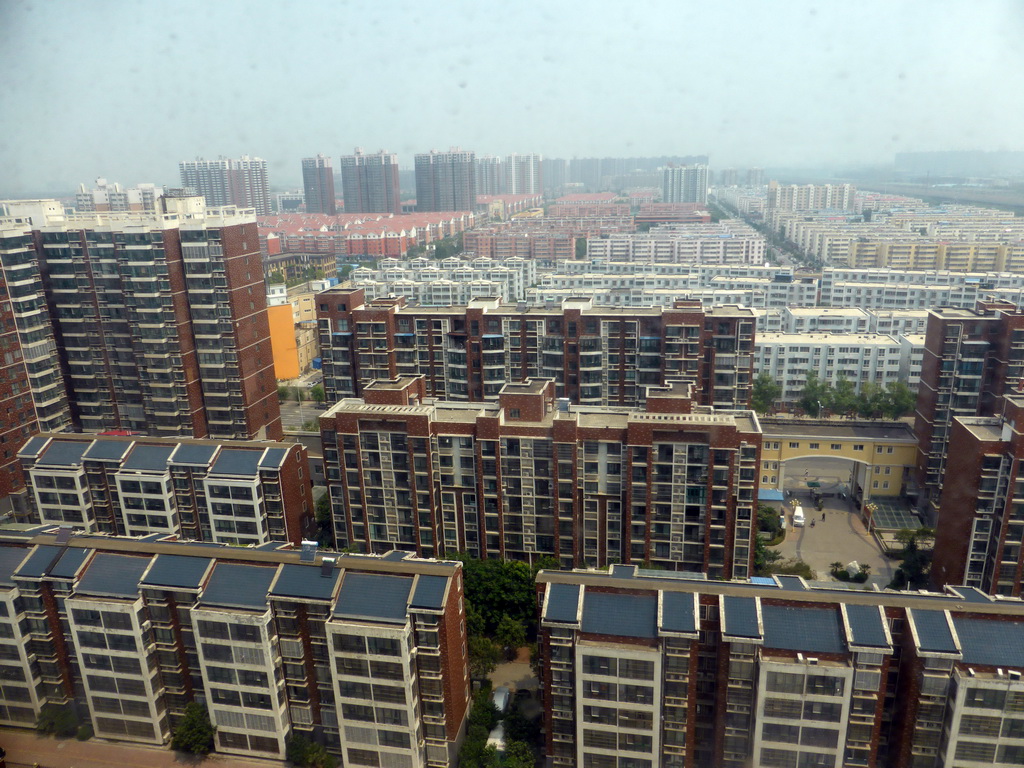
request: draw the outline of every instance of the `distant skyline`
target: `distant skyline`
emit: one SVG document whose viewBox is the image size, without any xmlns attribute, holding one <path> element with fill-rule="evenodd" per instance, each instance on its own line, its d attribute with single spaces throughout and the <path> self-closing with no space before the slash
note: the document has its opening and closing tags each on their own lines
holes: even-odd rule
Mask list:
<svg viewBox="0 0 1024 768">
<path fill-rule="evenodd" d="M 867 0 L 854 4 L 739 0 L 724 3 L 662 2 L 484 5 L 454 0 L 439 4 L 405 2 L 210 3 L 179 0 L 172 4 L 5 0 L 0 5 L 0 70 L 0 196 L 67 192 L 100 176 L 129 186 L 143 181 L 175 186 L 179 160 L 255 155 L 267 159 L 271 186 L 300 186 L 302 157 L 347 154 L 355 147 L 396 152 L 402 169 L 412 168 L 414 153 L 457 146 L 482 154 L 541 153 L 544 157 L 710 155 L 712 167 L 848 167 L 890 164 L 896 152 L 942 150 L 1022 150 L 1024 114 L 1024 4 L 1013 0 Z"/>
</svg>

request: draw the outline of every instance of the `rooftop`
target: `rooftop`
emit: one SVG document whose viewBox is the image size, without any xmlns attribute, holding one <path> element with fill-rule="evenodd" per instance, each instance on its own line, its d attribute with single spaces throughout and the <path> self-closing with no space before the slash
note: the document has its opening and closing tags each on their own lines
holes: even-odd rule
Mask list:
<svg viewBox="0 0 1024 768">
<path fill-rule="evenodd" d="M 199 589 L 213 562 L 212 558 L 167 554 L 159 554 L 153 564 L 142 583 L 143 586 L 159 586 L 174 589 Z"/>
<path fill-rule="evenodd" d="M 270 592 L 271 597 L 326 601 L 331 600 L 342 572 L 333 566 L 328 570 L 328 575 L 324 576 L 322 566 L 302 564 L 283 564 Z"/>
<path fill-rule="evenodd" d="M 406 624 L 410 593 L 413 585 L 413 579 L 406 576 L 397 576 L 351 572 L 346 572 L 333 614 L 339 618 L 362 619 L 401 624 Z"/>
<path fill-rule="evenodd" d="M 136 444 L 127 459 L 122 465 L 122 469 L 142 471 L 163 472 L 168 470 L 168 461 L 176 446 L 171 445 L 154 445 Z"/>
<path fill-rule="evenodd" d="M 768 417 L 761 417 L 759 421 L 766 439 L 772 437 L 796 437 L 800 436 L 845 439 L 879 440 L 917 444 L 917 440 L 910 425 L 903 421 L 853 421 L 846 419 L 792 419 Z"/>
<path fill-rule="evenodd" d="M 106 553 L 97 553 L 77 585 L 76 593 L 89 595 L 134 598 L 139 596 L 139 581 L 153 560 L 148 557 L 144 557 Z"/>
<path fill-rule="evenodd" d="M 199 602 L 204 606 L 217 606 L 262 609 L 267 608 L 267 596 L 271 583 L 276 575 L 277 569 L 264 566 L 233 563 L 218 562 Z"/>
<path fill-rule="evenodd" d="M 586 591 L 584 595 L 581 627 L 582 631 L 589 634 L 622 636 L 640 638 L 653 638 L 657 636 L 657 622 L 658 604 L 657 597 L 653 595 L 632 595 Z"/>
<path fill-rule="evenodd" d="M 844 653 L 846 649 L 838 614 L 834 608 L 794 607 L 763 604 L 764 647 L 815 653 Z"/>
</svg>

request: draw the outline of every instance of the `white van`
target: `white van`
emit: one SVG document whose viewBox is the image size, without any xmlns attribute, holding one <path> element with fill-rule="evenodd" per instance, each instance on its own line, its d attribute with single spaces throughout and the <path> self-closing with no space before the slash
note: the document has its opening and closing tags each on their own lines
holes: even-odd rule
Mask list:
<svg viewBox="0 0 1024 768">
<path fill-rule="evenodd" d="M 804 513 L 801 506 L 797 505 L 795 508 L 793 514 L 793 523 L 794 527 L 804 527 L 805 523 L 805 518 Z"/>
</svg>

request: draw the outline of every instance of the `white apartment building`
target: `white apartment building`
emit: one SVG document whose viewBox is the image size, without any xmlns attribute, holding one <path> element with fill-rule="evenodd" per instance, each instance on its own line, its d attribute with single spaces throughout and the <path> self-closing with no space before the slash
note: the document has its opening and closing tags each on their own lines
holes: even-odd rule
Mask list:
<svg viewBox="0 0 1024 768">
<path fill-rule="evenodd" d="M 901 345 L 900 366 L 899 378 L 915 392 L 919 384 L 925 348 L 925 332 L 909 334 L 901 334 L 896 337 Z"/>
<path fill-rule="evenodd" d="M 913 368 L 911 362 L 901 366 L 903 353 L 911 354 L 912 345 L 905 346 L 896 338 L 882 334 L 826 333 L 799 333 L 757 333 L 755 349 L 755 371 L 759 374 L 765 371 L 784 388 L 780 399 L 787 401 L 797 400 L 806 383 L 808 371 L 813 370 L 823 382 L 835 386 L 842 377 L 852 382 L 858 390 L 867 381 L 883 387 L 890 382 L 901 381 L 901 369 L 908 377 L 920 375 L 920 367 Z"/>
<path fill-rule="evenodd" d="M 354 269 L 349 276 L 355 287 L 365 289 L 367 300 L 392 296 L 405 296 L 409 302 L 423 306 L 447 306 L 466 303 L 475 298 L 496 297 L 506 301 L 519 301 L 524 299 L 527 288 L 537 281 L 538 267 L 536 261 L 517 257 L 502 259 L 479 257 L 463 259 L 451 257 L 438 261 L 420 257 L 406 260 L 388 258 L 380 260 L 375 268 L 364 266 Z"/>
<path fill-rule="evenodd" d="M 605 259 L 613 261 L 634 261 L 688 264 L 764 265 L 767 246 L 762 235 L 740 220 L 724 220 L 713 224 L 677 224 L 658 227 L 646 233 L 615 233 L 599 238 L 588 238 L 587 258 L 592 259 Z"/>
</svg>

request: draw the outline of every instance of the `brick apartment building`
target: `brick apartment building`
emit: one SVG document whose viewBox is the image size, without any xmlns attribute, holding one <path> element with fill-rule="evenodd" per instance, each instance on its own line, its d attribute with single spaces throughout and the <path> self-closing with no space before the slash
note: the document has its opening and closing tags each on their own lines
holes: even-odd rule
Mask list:
<svg viewBox="0 0 1024 768">
<path fill-rule="evenodd" d="M 1005 302 L 979 302 L 976 310 L 944 308 L 929 311 L 915 417 L 915 429 L 919 442 L 917 477 L 920 493 L 920 506 L 929 520 L 935 522 L 940 506 L 945 479 L 949 477 L 948 466 L 950 437 L 956 417 L 995 416 L 1002 411 L 1001 395 L 1014 390 L 1024 376 L 1024 313 Z"/>
<path fill-rule="evenodd" d="M 279 439 L 282 434 L 267 317 L 264 281 L 255 216 L 232 207 L 207 209 L 198 197 L 162 196 L 162 212 L 107 213 L 52 218 L 25 231 L 33 236 L 32 257 L 41 271 L 46 310 L 53 327 L 48 356 L 60 363 L 74 427 L 84 431 L 128 430 L 161 436 L 233 439 Z M 36 311 L 45 307 L 41 296 Z"/>
<path fill-rule="evenodd" d="M 729 306 L 703 308 L 696 302 L 678 302 L 674 308 L 626 309 L 594 306 L 593 299 L 565 299 L 560 307 L 529 307 L 525 303 L 503 304 L 497 299 L 478 299 L 459 307 L 408 307 L 403 297 L 366 301 L 363 290 L 335 287 L 316 296 L 325 389 L 329 402 L 361 393 L 371 380 L 423 374 L 429 395 L 456 401 L 479 402 L 496 399 L 503 385 L 533 377 L 553 378 L 557 395 L 579 404 L 641 406 L 647 386 L 662 386 L 669 380 L 687 379 L 695 384 L 696 402 L 718 408 L 747 408 L 752 387 L 755 316 L 751 309 Z"/>
<path fill-rule="evenodd" d="M 72 706 L 102 739 L 166 746 L 189 701 L 205 703 L 216 728 L 216 752 L 282 761 L 289 735 L 302 735 L 321 743 L 349 765 L 443 768 L 452 767 L 463 732 L 469 697 L 461 567 L 458 563 L 417 560 L 402 553 L 381 557 L 306 554 L 274 544 L 253 549 L 178 543 L 168 536 L 139 539 L 79 535 L 46 526 L 0 534 L 0 726 L 33 728 L 43 705 Z"/>
<path fill-rule="evenodd" d="M 573 405 L 557 400 L 553 381 L 537 379 L 505 384 L 496 403 L 460 403 L 428 399 L 424 376 L 403 376 L 366 385 L 362 399 L 343 399 L 319 418 L 337 545 L 375 553 L 399 548 L 429 558 L 457 552 L 535 562 L 540 556 L 556 556 L 563 567 L 603 567 L 612 562 L 649 562 L 665 568 L 705 572 L 716 578 L 745 578 L 752 573 L 761 432 L 755 413 L 694 407 L 688 383 L 649 388 L 644 409 Z"/>
<path fill-rule="evenodd" d="M 38 421 L 29 384 L 29 380 L 4 272 L 0 269 L 0 499 L 4 505 L 3 512 L 9 511 L 11 495 L 24 488 L 24 477 L 17 455 L 17 446 L 38 430 Z M 7 254 L 0 248 L 0 258 Z"/>
<path fill-rule="evenodd" d="M 859 766 L 1011 766 L 1024 762 L 1024 605 L 1019 599 L 997 600 L 969 587 L 949 588 L 945 594 L 855 591 L 810 587 L 798 576 L 776 576 L 761 583 L 706 581 L 614 564 L 607 573 L 541 571 L 538 583 L 546 751 L 552 765 L 597 768 L 700 768 L 704 766 L 780 768 Z"/>
<path fill-rule="evenodd" d="M 1024 567 L 1024 479 L 1021 462 L 1024 457 L 1024 396 L 1015 392 L 1003 396 L 1001 413 L 995 416 L 961 416 L 954 418 L 950 432 L 949 444 L 956 446 L 947 459 L 937 526 L 931 579 L 939 587 L 948 584 L 974 586 L 994 595 L 1017 596 L 1021 595 L 1021 574 Z"/>
<path fill-rule="evenodd" d="M 305 447 L 295 443 L 196 440 L 59 434 L 39 434 L 27 442 L 17 454 L 26 478 L 29 514 L 24 521 L 54 525 L 69 525 L 83 531 L 127 536 L 175 535 L 185 539 L 245 546 L 288 541 L 296 545 L 315 534 L 314 503 Z"/>
</svg>

